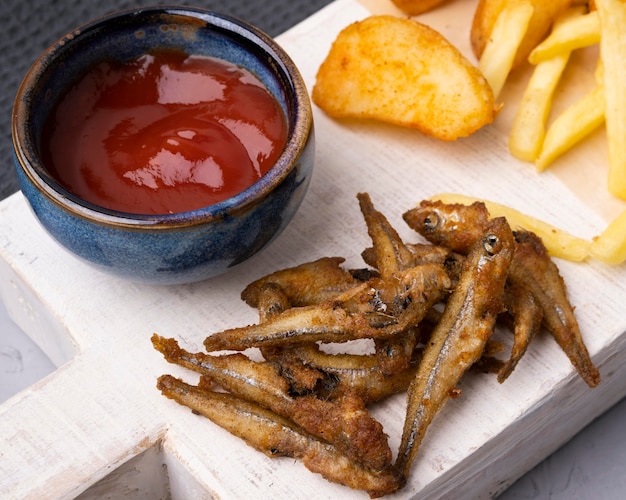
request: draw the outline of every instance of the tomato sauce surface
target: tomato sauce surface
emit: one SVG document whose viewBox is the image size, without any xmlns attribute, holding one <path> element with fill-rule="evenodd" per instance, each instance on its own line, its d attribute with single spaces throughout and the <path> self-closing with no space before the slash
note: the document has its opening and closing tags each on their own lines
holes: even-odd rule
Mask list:
<svg viewBox="0 0 626 500">
<path fill-rule="evenodd" d="M 67 189 L 84 200 L 114 210 L 139 214 L 165 214 L 193 210 L 222 201 L 244 190 L 257 180 L 270 168 L 281 153 L 287 139 L 287 125 L 282 109 L 260 80 L 247 70 L 222 60 L 168 51 L 148 54 L 128 63 L 103 62 L 92 69 L 63 96 L 46 123 L 42 144 L 43 161 L 53 176 Z"/>
</svg>

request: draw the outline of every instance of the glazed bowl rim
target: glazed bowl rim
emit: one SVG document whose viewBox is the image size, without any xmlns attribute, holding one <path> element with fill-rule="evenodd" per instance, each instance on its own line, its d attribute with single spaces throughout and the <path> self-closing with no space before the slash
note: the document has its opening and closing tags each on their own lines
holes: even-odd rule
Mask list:
<svg viewBox="0 0 626 500">
<path fill-rule="evenodd" d="M 312 109 L 305 83 L 297 67 L 290 57 L 275 40 L 258 28 L 238 18 L 203 8 L 171 5 L 162 5 L 122 10 L 96 18 L 68 32 L 46 49 L 31 66 L 21 82 L 13 104 L 12 138 L 15 155 L 20 168 L 39 193 L 65 211 L 92 222 L 104 225 L 140 229 L 162 229 L 203 224 L 245 211 L 263 199 L 290 174 L 304 151 L 313 129 Z M 292 117 L 286 116 L 288 124 L 288 137 L 282 152 L 274 164 L 259 180 L 243 191 L 223 201 L 196 210 L 169 214 L 134 214 L 108 209 L 83 200 L 66 189 L 50 176 L 35 152 L 35 147 L 28 131 L 28 112 L 30 107 L 24 98 L 39 76 L 45 74 L 57 53 L 69 44 L 80 43 L 80 37 L 120 18 L 139 16 L 143 14 L 151 14 L 200 20 L 223 31 L 243 45 L 255 45 L 277 65 L 275 72 L 282 73 L 289 88 L 287 92 L 289 99 L 294 99 Z"/>
</svg>

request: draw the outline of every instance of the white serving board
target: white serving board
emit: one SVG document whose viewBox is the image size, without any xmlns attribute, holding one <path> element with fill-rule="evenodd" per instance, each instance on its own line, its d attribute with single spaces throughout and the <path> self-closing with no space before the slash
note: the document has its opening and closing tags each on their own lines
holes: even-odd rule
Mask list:
<svg viewBox="0 0 626 500">
<path fill-rule="evenodd" d="M 510 157 L 506 147 L 506 127 L 512 113 L 506 106 L 497 123 L 467 139 L 445 144 L 420 136 L 417 132 L 369 123 L 343 123 L 332 121 L 316 108 L 317 163 L 311 188 L 292 224 L 266 251 L 223 277 L 193 285 L 169 287 L 137 285 L 99 273 L 68 254 L 44 233 L 19 192 L 0 203 L 0 294 L 12 319 L 37 343 L 58 368 L 54 372 L 0 405 L 0 495 L 4 498 L 94 498 L 113 492 L 118 496 L 134 491 L 150 498 L 288 498 L 293 499 L 368 498 L 362 493 L 329 483 L 291 459 L 268 459 L 205 419 L 162 397 L 155 387 L 156 377 L 166 372 L 194 381 L 194 375 L 166 363 L 150 344 L 152 332 L 175 337 L 188 349 L 201 351 L 203 338 L 220 329 L 254 323 L 258 316 L 238 298 L 246 283 L 271 271 L 327 255 L 344 255 L 348 266 L 362 266 L 359 253 L 370 244 L 355 196 L 358 191 L 369 191 L 374 202 L 408 241 L 418 240 L 401 221 L 401 213 L 426 197 L 444 191 L 456 191 L 506 203 L 586 238 L 598 234 L 625 205 L 606 194 L 602 173 L 607 167 L 602 131 L 544 175 Z M 471 374 L 462 381 L 462 396 L 448 403 L 429 430 L 407 486 L 392 498 L 489 498 L 499 493 L 626 394 L 626 314 L 626 266 L 610 267 L 594 262 L 580 264 L 558 261 L 592 356 L 604 379 L 597 389 L 588 389 L 550 337 L 538 337 L 509 380 L 500 386 L 493 376 Z M 333 39 L 341 28 L 374 12 L 398 12 L 382 1 L 339 0 L 278 38 L 300 68 L 309 86 Z M 458 0 L 421 19 L 443 32 L 470 57 L 467 39 L 474 1 Z M 372 409 L 390 436 L 392 450 L 398 447 L 405 401 L 400 395 Z M 503 100 L 518 93 L 524 77 L 520 74 L 504 92 Z M 585 183 L 574 180 L 589 164 L 598 171 Z M 580 66 L 584 72 L 589 65 L 583 56 Z"/>
</svg>

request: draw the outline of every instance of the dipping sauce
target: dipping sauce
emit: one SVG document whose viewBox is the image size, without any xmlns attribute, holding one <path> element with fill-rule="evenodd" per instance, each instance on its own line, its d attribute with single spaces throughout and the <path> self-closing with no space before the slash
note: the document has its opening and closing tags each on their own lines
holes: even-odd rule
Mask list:
<svg viewBox="0 0 626 500">
<path fill-rule="evenodd" d="M 287 124 L 282 108 L 260 80 L 249 71 L 226 61 L 172 51 L 149 53 L 129 63 L 102 62 L 91 70 L 67 92 L 53 110 L 44 128 L 42 155 L 44 163 L 52 175 L 67 189 L 84 200 L 109 209 L 138 214 L 167 214 L 193 210 L 222 201 L 248 188 L 270 168 L 281 153 L 287 141 Z"/>
</svg>

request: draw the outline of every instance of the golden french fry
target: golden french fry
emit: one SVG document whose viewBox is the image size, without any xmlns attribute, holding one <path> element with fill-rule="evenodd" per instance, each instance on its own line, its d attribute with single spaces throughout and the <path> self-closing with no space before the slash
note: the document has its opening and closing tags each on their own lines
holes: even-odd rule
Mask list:
<svg viewBox="0 0 626 500">
<path fill-rule="evenodd" d="M 472 50 L 476 58 L 480 59 L 487 43 L 491 36 L 492 31 L 496 21 L 500 13 L 507 3 L 507 0 L 478 0 L 471 26 L 470 33 L 470 39 Z"/>
<path fill-rule="evenodd" d="M 626 209 L 609 224 L 601 234 L 593 239 L 590 250 L 593 257 L 603 262 L 610 264 L 620 264 L 626 261 Z"/>
<path fill-rule="evenodd" d="M 490 36 L 485 46 L 479 61 L 479 68 L 491 86 L 495 98 L 498 97 L 512 67 L 515 56 L 528 28 L 530 20 L 533 14 L 534 8 L 530 1 L 526 1 L 504 7 L 498 16 Z"/>
<path fill-rule="evenodd" d="M 572 148 L 604 123 L 605 117 L 605 95 L 603 86 L 599 85 L 593 90 L 564 110 L 553 122 L 547 130 L 541 151 L 535 162 L 536 167 L 538 171 L 543 171 L 559 157 Z"/>
<path fill-rule="evenodd" d="M 571 8 L 571 15 L 559 23 L 555 25 L 549 36 L 533 49 L 528 58 L 530 64 L 537 64 L 553 57 L 558 54 L 571 51 L 596 44 L 600 42 L 601 33 L 600 20 L 597 11 L 585 13 L 586 8 L 581 6 Z"/>
<path fill-rule="evenodd" d="M 594 72 L 594 77 L 598 85 L 603 85 L 604 83 L 604 67 L 603 62 L 601 56 L 598 60 L 596 68 Z"/>
<path fill-rule="evenodd" d="M 534 162 L 541 150 L 546 132 L 546 125 L 551 108 L 554 91 L 568 62 L 570 53 L 564 52 L 536 65 L 516 112 L 509 137 L 509 149 L 513 156 L 525 161 Z"/>
<path fill-rule="evenodd" d="M 513 61 L 512 68 L 514 69 L 526 63 L 530 52 L 542 41 L 550 30 L 556 18 L 572 4 L 572 0 L 531 0 L 534 11 Z M 479 0 L 475 12 L 470 31 L 470 38 L 472 49 L 476 57 L 480 60 L 487 44 L 492 37 L 492 32 L 497 19 L 504 8 L 513 6 L 528 0 Z"/>
<path fill-rule="evenodd" d="M 595 4 L 600 18 L 601 30 L 600 52 L 603 63 L 603 74 L 605 93 L 605 117 L 608 143 L 609 163 L 608 188 L 610 193 L 619 198 L 626 199 L 626 66 L 624 62 L 626 58 L 626 1 L 620 0 L 596 0 Z"/>
<path fill-rule="evenodd" d="M 461 194 L 449 193 L 441 193 L 431 197 L 430 200 L 440 200 L 445 203 L 451 203 L 470 204 L 476 201 L 483 201 L 492 217 L 505 216 L 512 228 L 523 228 L 533 232 L 541 238 L 551 256 L 577 262 L 585 260 L 590 254 L 591 241 L 574 236 L 546 222 L 523 213 L 517 210 L 502 204 Z"/>
<path fill-rule="evenodd" d="M 379 15 L 369 17 L 348 26 L 339 33 L 318 71 L 312 93 L 312 101 L 330 116 L 374 119 L 416 129 L 429 136 L 448 141 L 469 135 L 493 120 L 497 112 L 490 86 L 478 69 L 455 47 L 437 31 L 412 19 Z"/>
</svg>

